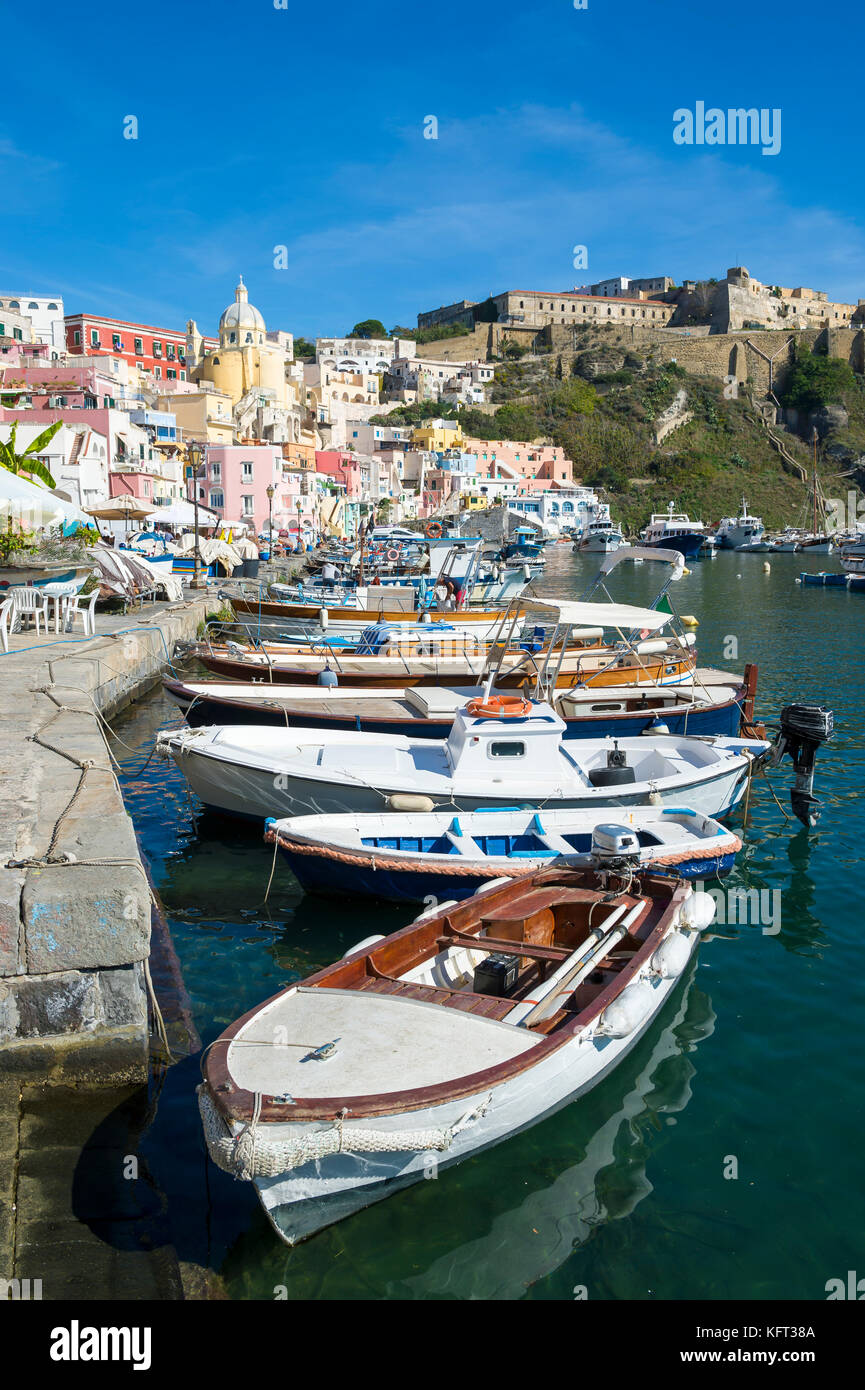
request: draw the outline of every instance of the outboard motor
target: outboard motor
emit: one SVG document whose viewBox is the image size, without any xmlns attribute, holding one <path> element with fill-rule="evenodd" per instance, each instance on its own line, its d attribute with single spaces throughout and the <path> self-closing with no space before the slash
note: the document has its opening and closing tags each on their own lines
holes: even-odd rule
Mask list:
<svg viewBox="0 0 865 1390">
<path fill-rule="evenodd" d="M 634 769 L 628 765 L 625 752 L 619 749 L 617 740 L 614 740 L 613 747 L 607 754 L 607 767 L 590 769 L 588 774 L 591 785 L 595 787 L 604 787 L 630 784 L 636 781 Z"/>
<path fill-rule="evenodd" d="M 833 736 L 834 726 L 832 711 L 822 706 L 801 704 L 794 704 L 782 708 L 780 719 L 780 731 L 769 763 L 776 767 L 787 753 L 791 757 L 796 775 L 795 784 L 790 790 L 791 806 L 796 817 L 808 828 L 814 828 L 819 818 L 821 803 L 813 794 L 813 783 L 816 753 L 819 747 Z"/>
<path fill-rule="evenodd" d="M 637 833 L 630 828 L 612 823 L 596 825 L 593 829 L 591 854 L 597 863 L 598 871 L 611 870 L 620 870 L 638 867 L 640 856 L 640 847 Z"/>
</svg>

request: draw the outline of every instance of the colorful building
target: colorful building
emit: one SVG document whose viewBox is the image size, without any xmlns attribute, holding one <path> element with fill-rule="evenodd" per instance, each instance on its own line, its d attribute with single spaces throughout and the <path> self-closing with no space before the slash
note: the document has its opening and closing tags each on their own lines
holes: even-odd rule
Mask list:
<svg viewBox="0 0 865 1390">
<path fill-rule="evenodd" d="M 66 351 L 74 355 L 106 353 L 121 357 L 140 372 L 151 375 L 155 380 L 187 380 L 186 333 L 92 314 L 66 315 Z M 214 349 L 218 344 L 212 339 L 203 340 L 206 346 Z"/>
</svg>

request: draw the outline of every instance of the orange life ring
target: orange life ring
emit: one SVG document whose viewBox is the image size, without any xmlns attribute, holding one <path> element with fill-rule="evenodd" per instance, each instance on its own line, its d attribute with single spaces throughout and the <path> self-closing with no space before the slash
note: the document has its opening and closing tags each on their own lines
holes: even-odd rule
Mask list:
<svg viewBox="0 0 865 1390">
<path fill-rule="evenodd" d="M 392 548 L 387 551 L 386 557 L 389 562 L 396 562 L 400 557 L 400 553 L 396 548 Z"/>
<path fill-rule="evenodd" d="M 426 536 L 431 539 L 437 539 L 442 537 L 443 533 L 442 525 L 437 521 L 432 521 L 426 526 L 425 531 Z"/>
<path fill-rule="evenodd" d="M 501 719 L 523 717 L 531 713 L 532 707 L 531 701 L 522 697 L 514 696 L 493 696 L 486 700 L 476 698 L 470 701 L 467 706 L 467 712 L 470 716 L 481 717 L 496 717 Z"/>
</svg>

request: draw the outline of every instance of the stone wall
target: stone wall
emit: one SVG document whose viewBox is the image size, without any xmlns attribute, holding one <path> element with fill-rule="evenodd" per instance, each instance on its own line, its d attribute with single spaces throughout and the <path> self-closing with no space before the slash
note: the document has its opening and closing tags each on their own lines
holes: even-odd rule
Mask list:
<svg viewBox="0 0 865 1390">
<path fill-rule="evenodd" d="M 3 796 L 6 814 L 0 823 L 0 1072 L 29 1073 L 51 1081 L 121 1084 L 147 1078 L 148 1032 L 144 971 L 149 952 L 151 909 L 150 890 L 98 716 L 115 712 L 158 678 L 176 640 L 191 637 L 211 600 L 198 598 L 140 616 L 101 620 L 122 630 L 84 642 L 34 645 L 31 639 L 12 638 L 12 652 L 0 657 L 0 717 L 4 727 Z"/>
</svg>

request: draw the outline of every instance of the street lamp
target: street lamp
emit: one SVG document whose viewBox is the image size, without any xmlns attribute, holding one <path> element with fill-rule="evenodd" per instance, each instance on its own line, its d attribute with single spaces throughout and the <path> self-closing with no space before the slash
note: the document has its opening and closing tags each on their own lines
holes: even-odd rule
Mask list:
<svg viewBox="0 0 865 1390">
<path fill-rule="evenodd" d="M 269 559 L 273 559 L 272 510 L 272 503 L 275 492 L 275 488 L 272 483 L 267 486 L 266 491 L 268 499 L 268 506 L 269 510 L 268 519 L 268 529 Z"/>
<path fill-rule="evenodd" d="M 206 580 L 202 578 L 202 563 L 199 544 L 198 487 L 198 478 L 203 473 L 202 460 L 203 450 L 201 444 L 193 440 L 188 446 L 187 452 L 190 462 L 189 472 L 193 483 L 194 527 L 194 571 L 190 587 L 196 590 L 206 588 Z"/>
<path fill-rule="evenodd" d="M 298 532 L 298 549 L 301 553 L 303 551 L 301 518 L 302 514 L 302 503 L 299 499 L 296 505 L 298 516 L 297 530 Z"/>
</svg>

